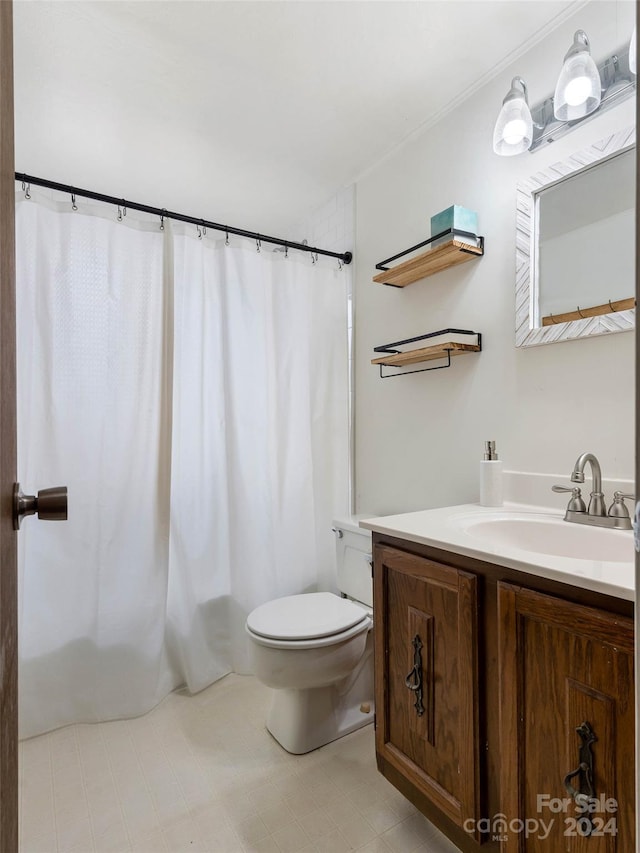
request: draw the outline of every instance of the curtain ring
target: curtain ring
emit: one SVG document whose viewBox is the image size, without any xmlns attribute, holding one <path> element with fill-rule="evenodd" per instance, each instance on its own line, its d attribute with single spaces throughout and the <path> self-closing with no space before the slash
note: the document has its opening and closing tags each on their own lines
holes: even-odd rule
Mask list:
<svg viewBox="0 0 640 853">
<path fill-rule="evenodd" d="M 202 220 L 202 232 L 203 236 L 206 236 L 207 230 L 205 225 L 204 224 L 204 220 Z"/>
<path fill-rule="evenodd" d="M 26 199 L 30 199 L 31 198 L 30 187 L 30 183 L 25 183 L 25 181 L 22 181 L 22 188 L 25 193 L 25 197 Z"/>
<path fill-rule="evenodd" d="M 78 208 L 76 204 L 76 197 L 74 193 L 72 193 L 71 196 L 72 206 L 72 210 L 77 212 Z"/>
<path fill-rule="evenodd" d="M 227 229 L 225 232 L 226 237 L 225 240 L 225 246 L 229 246 L 230 245 L 229 240 L 229 233 Z"/>
<path fill-rule="evenodd" d="M 286 243 L 284 246 L 285 252 L 284 250 L 284 255 L 285 259 L 288 259 L 288 246 Z"/>
<path fill-rule="evenodd" d="M 343 268 L 343 264 L 341 259 L 339 257 L 338 260 L 338 271 L 341 271 Z"/>
<path fill-rule="evenodd" d="M 577 311 L 580 317 L 580 318 L 585 319 L 580 310 L 579 306 L 577 306 Z"/>
<path fill-rule="evenodd" d="M 610 307 L 612 313 L 616 313 L 617 311 L 618 310 L 614 308 L 611 302 L 611 300 L 609 300 L 608 303 Z"/>
<path fill-rule="evenodd" d="M 164 221 L 165 209 L 162 209 L 162 211 L 160 217 L 160 230 L 164 232 Z"/>
<path fill-rule="evenodd" d="M 120 205 L 118 205 L 117 208 L 117 220 L 121 222 L 123 218 L 122 210 Z"/>
<path fill-rule="evenodd" d="M 202 240 L 202 232 L 200 226 L 201 225 L 197 225 L 197 229 L 198 237 L 199 240 Z"/>
<path fill-rule="evenodd" d="M 127 215 L 127 210 L 125 202 L 124 198 L 123 200 L 122 198 L 121 203 L 122 215 L 123 217 Z"/>
<path fill-rule="evenodd" d="M 261 251 L 261 243 L 260 239 L 256 239 L 256 244 L 257 252 L 260 253 Z"/>
</svg>

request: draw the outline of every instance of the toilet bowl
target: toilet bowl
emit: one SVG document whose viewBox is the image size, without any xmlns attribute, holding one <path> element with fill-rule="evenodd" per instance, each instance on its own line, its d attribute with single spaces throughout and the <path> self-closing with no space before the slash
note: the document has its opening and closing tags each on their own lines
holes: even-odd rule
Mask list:
<svg viewBox="0 0 640 853">
<path fill-rule="evenodd" d="M 351 589 L 367 600 L 360 601 L 326 592 L 293 595 L 267 602 L 250 613 L 246 623 L 253 672 L 260 682 L 273 689 L 265 727 L 288 752 L 299 754 L 311 751 L 373 721 L 373 669 L 372 596 L 370 566 L 370 534 L 351 521 L 336 524 L 338 568 L 338 583 L 345 596 Z"/>
</svg>

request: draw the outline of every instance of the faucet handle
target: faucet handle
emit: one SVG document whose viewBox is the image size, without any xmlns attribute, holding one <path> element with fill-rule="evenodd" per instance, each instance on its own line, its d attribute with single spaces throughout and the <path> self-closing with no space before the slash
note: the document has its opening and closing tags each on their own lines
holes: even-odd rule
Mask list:
<svg viewBox="0 0 640 853">
<path fill-rule="evenodd" d="M 580 512 L 586 512 L 586 506 L 581 496 L 581 489 L 578 487 L 570 487 L 559 485 L 552 485 L 552 491 L 556 493 L 571 493 L 572 496 L 567 507 L 567 511 Z"/>
<path fill-rule="evenodd" d="M 624 502 L 625 498 L 631 500 L 635 499 L 635 495 L 630 493 L 624 493 L 620 491 L 614 491 L 614 500 L 609 508 L 608 513 L 609 517 L 624 518 L 629 518 L 629 512 Z"/>
</svg>

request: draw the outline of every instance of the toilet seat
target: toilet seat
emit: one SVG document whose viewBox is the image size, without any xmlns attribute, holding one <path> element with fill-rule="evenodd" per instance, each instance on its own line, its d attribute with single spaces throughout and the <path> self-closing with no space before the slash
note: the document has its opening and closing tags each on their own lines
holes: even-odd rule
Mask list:
<svg viewBox="0 0 640 853">
<path fill-rule="evenodd" d="M 273 648 L 311 648 L 337 644 L 371 627 L 372 621 L 367 612 L 350 600 L 340 598 L 332 593 L 322 592 L 289 596 L 268 602 L 255 609 L 247 618 L 246 630 L 256 643 Z"/>
</svg>

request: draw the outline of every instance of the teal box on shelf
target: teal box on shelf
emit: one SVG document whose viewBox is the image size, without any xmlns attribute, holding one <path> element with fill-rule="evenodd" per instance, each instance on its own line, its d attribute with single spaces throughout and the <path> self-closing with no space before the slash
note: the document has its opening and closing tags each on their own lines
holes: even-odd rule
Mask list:
<svg viewBox="0 0 640 853">
<path fill-rule="evenodd" d="M 450 229 L 454 229 L 471 233 L 477 236 L 477 214 L 459 205 L 453 205 L 431 217 L 431 236 L 434 236 Z M 450 234 L 431 244 L 433 246 L 452 239 Z M 471 238 L 467 238 L 468 241 L 475 243 Z"/>
</svg>

